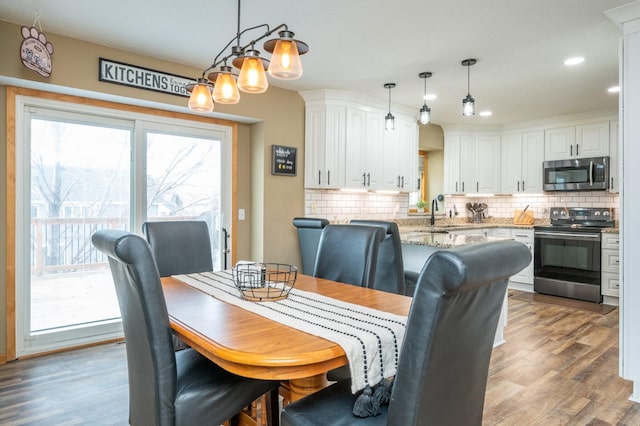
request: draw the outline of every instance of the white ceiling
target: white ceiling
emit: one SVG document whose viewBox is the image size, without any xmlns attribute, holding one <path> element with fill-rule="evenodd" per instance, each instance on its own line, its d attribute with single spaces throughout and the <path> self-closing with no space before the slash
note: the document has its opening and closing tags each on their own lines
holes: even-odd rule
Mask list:
<svg viewBox="0 0 640 426">
<path fill-rule="evenodd" d="M 425 82 L 417 74 L 422 71 L 432 71 L 433 77 L 427 80 L 427 91 L 439 97 L 429 102 L 434 122 L 440 124 L 504 124 L 541 119 L 552 116 L 616 108 L 618 96 L 609 94 L 607 88 L 618 84 L 618 42 L 621 32 L 602 12 L 629 2 L 624 0 L 249 0 L 243 0 L 241 14 L 241 28 L 266 23 L 273 27 L 283 23 L 311 48 L 303 58 L 304 75 L 298 80 L 286 82 L 271 80 L 269 84 L 297 91 L 326 88 L 349 90 L 387 100 L 388 92 L 382 84 L 394 81 L 398 86 L 391 91 L 392 102 L 420 109 Z M 31 26 L 38 11 L 44 33 L 54 33 L 205 69 L 237 31 L 237 0 L 55 0 L 0 0 L 0 20 Z M 470 69 L 471 91 L 479 111 L 492 110 L 492 117 L 461 117 L 461 100 L 467 93 L 467 69 L 459 63 L 465 58 L 476 58 L 478 63 Z M 565 58 L 576 55 L 585 56 L 583 65 L 570 68 L 562 64 Z M 244 44 L 261 33 L 257 31 L 242 39 Z"/>
</svg>

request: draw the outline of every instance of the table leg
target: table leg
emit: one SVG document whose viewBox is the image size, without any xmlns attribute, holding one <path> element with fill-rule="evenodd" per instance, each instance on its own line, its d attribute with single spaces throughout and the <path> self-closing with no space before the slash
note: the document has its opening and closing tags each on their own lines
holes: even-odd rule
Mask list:
<svg viewBox="0 0 640 426">
<path fill-rule="evenodd" d="M 323 373 L 318 375 L 299 379 L 294 379 L 281 383 L 280 393 L 283 397 L 284 401 L 284 405 L 298 400 L 306 396 L 314 393 L 322 389 L 328 385 L 326 373 Z"/>
</svg>

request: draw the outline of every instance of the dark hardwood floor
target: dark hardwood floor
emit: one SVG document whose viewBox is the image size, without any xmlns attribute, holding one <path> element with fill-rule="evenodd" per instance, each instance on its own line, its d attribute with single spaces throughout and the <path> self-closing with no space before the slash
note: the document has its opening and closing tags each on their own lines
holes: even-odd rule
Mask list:
<svg viewBox="0 0 640 426">
<path fill-rule="evenodd" d="M 495 350 L 492 359 L 485 405 L 483 425 L 640 425 L 640 405 L 629 402 L 632 384 L 618 377 L 618 309 L 604 314 L 580 308 L 580 303 L 568 307 L 533 299 L 510 297 L 508 326 L 505 331 L 507 342 Z M 13 362 L 0 366 L 0 425 L 127 425 L 128 397 L 124 344 L 109 344 L 101 346 Z"/>
</svg>

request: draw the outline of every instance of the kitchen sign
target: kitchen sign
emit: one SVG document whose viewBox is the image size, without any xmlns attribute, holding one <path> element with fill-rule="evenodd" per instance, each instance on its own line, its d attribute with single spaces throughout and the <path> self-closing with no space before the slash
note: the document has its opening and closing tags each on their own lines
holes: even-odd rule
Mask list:
<svg viewBox="0 0 640 426">
<path fill-rule="evenodd" d="M 195 79 L 141 67 L 123 63 L 103 58 L 99 58 L 99 80 L 105 82 L 117 84 L 174 95 L 189 97 L 190 95 L 187 91 L 185 86 L 194 83 Z"/>
<path fill-rule="evenodd" d="M 296 156 L 297 148 L 277 145 L 272 145 L 272 175 L 279 175 L 296 176 Z"/>
</svg>

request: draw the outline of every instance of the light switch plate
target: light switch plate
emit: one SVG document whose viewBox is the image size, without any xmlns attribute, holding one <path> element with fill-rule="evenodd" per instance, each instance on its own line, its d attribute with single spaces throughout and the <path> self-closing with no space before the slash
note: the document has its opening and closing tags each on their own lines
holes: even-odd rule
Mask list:
<svg viewBox="0 0 640 426">
<path fill-rule="evenodd" d="M 238 212 L 238 219 L 241 220 L 245 220 L 245 209 L 239 209 Z"/>
</svg>

